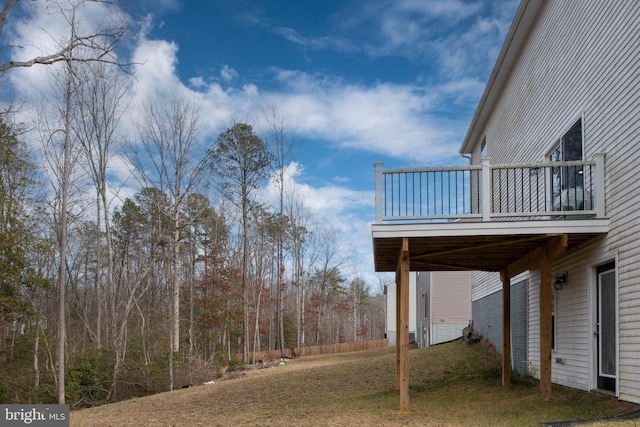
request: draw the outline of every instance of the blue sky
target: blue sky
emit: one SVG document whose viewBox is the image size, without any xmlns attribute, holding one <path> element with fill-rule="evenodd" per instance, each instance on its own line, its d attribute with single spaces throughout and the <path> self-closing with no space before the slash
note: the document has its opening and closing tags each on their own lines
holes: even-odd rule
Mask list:
<svg viewBox="0 0 640 427">
<path fill-rule="evenodd" d="M 317 221 L 331 224 L 340 236 L 345 257 L 354 265 L 352 269 L 375 285 L 371 247 L 370 224 L 374 217 L 374 193 L 373 162 L 384 162 L 387 167 L 441 166 L 465 163 L 457 152 L 517 7 L 517 0 L 354 0 L 276 1 L 238 0 L 140 0 L 121 3 L 136 25 L 126 53 L 135 63 L 136 82 L 131 89 L 131 100 L 148 91 L 178 93 L 198 99 L 204 105 L 202 119 L 210 140 L 236 120 L 251 123 L 259 134 L 265 131 L 264 116 L 274 104 L 284 116 L 291 136 L 295 130 L 296 152 L 287 175 Z M 30 12 L 4 30 L 20 41 L 39 36 L 31 51 L 46 52 L 47 37 L 53 38 L 55 22 L 40 7 L 41 2 L 24 2 Z M 46 84 L 44 66 L 36 69 L 11 71 L 10 78 L 14 88 L 28 99 Z M 101 19 L 107 7 L 91 5 L 95 10 L 87 11 L 87 22 Z M 126 168 L 118 166 L 115 158 L 114 175 L 125 182 Z M 267 201 L 273 196 L 273 189 L 265 188 L 261 195 Z M 137 189 L 132 186 L 117 196 L 130 195 Z"/>
</svg>

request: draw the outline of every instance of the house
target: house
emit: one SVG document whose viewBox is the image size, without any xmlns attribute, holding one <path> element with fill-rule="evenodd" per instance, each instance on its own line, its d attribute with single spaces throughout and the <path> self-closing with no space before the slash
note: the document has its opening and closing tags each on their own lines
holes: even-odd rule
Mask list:
<svg viewBox="0 0 640 427">
<path fill-rule="evenodd" d="M 468 324 L 471 317 L 470 276 L 469 272 L 411 272 L 409 276 L 409 343 L 415 342 L 421 348 L 453 340 L 462 337 L 462 331 Z M 385 285 L 386 305 L 386 334 L 390 346 L 396 346 L 396 281 L 391 281 Z"/>
<path fill-rule="evenodd" d="M 640 404 L 640 213 L 640 181 L 636 178 L 640 169 L 640 3 L 636 0 L 605 2 L 595 0 L 522 0 L 459 152 L 471 161 L 465 167 L 385 170 L 382 164 L 376 164 L 376 220 L 372 227 L 375 266 L 378 271 L 395 271 L 402 301 L 406 299 L 405 289 L 409 270 L 472 271 L 472 307 L 474 326 L 502 352 L 502 385 L 509 386 L 511 368 L 539 377 L 542 396 L 551 397 L 551 382 L 587 391 L 597 390 Z M 406 338 L 399 335 L 397 366 L 401 410 L 408 410 L 408 360 L 405 349 Z M 404 301 L 397 319 L 399 331 L 405 327 L 406 317 Z"/>
<path fill-rule="evenodd" d="M 420 348 L 461 338 L 463 329 L 468 326 L 471 316 L 470 273 L 463 271 L 434 271 L 432 272 L 418 272 L 416 282 L 416 310 L 417 316 L 416 340 Z"/>
<path fill-rule="evenodd" d="M 397 301 L 396 282 L 392 280 L 385 284 L 385 299 L 386 321 L 386 337 L 391 347 L 397 345 L 397 327 L 396 323 L 397 313 Z M 416 322 L 417 318 L 416 311 L 417 307 L 416 300 L 416 291 L 417 273 L 413 272 L 409 276 L 409 285 L 408 283 L 409 295 L 408 322 L 408 339 L 409 343 L 415 342 Z"/>
</svg>

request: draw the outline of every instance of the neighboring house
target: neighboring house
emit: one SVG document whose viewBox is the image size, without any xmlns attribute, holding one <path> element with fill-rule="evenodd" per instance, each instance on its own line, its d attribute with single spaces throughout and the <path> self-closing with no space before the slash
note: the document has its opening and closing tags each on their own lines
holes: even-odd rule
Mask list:
<svg viewBox="0 0 640 427">
<path fill-rule="evenodd" d="M 396 285 L 395 281 L 390 281 L 385 285 L 386 305 L 386 336 L 389 342 L 389 346 L 394 346 L 398 343 L 396 339 L 397 335 L 396 319 L 397 317 L 397 298 Z M 415 341 L 416 323 L 417 318 L 416 311 L 417 307 L 416 300 L 416 281 L 417 275 L 413 271 L 409 276 L 409 312 L 408 314 L 409 322 L 408 326 L 409 342 Z"/>
<path fill-rule="evenodd" d="M 461 337 L 463 328 L 467 326 L 471 317 L 470 276 L 469 272 L 411 272 L 409 276 L 409 342 L 416 342 L 420 348 L 449 341 Z M 390 347 L 396 345 L 396 283 L 392 281 L 385 285 L 386 301 L 386 332 Z"/>
<path fill-rule="evenodd" d="M 459 152 L 472 160 L 468 167 L 400 170 L 386 170 L 376 165 L 376 221 L 372 228 L 376 270 L 395 271 L 402 291 L 409 270 L 472 270 L 472 298 L 474 326 L 503 353 L 503 385 L 510 382 L 510 367 L 537 376 L 543 397 L 550 398 L 552 382 L 588 391 L 597 390 L 640 404 L 640 182 L 637 177 L 640 171 L 640 2 L 636 0 L 605 2 L 597 0 L 522 0 Z M 409 362 L 403 351 L 397 356 L 401 409 L 408 409 L 408 380 L 402 379 Z M 399 336 L 401 350 L 405 339 Z"/>
<path fill-rule="evenodd" d="M 470 276 L 469 272 L 434 271 L 436 272 L 418 272 L 416 290 L 417 316 L 416 340 L 420 348 L 453 340 L 462 337 L 462 330 L 468 325 L 471 318 L 471 297 Z"/>
</svg>

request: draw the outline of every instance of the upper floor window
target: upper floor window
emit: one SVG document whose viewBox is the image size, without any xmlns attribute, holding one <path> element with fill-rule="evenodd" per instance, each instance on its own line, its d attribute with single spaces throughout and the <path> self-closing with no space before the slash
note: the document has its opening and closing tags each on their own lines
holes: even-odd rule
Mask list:
<svg viewBox="0 0 640 427">
<path fill-rule="evenodd" d="M 553 162 L 583 160 L 582 122 L 581 118 L 570 129 L 557 143 L 555 149 L 551 152 L 549 160 Z"/>
<path fill-rule="evenodd" d="M 584 210 L 583 201 L 585 197 L 583 167 L 581 166 L 574 166 L 565 165 L 552 168 L 552 199 L 554 202 L 554 210 Z M 583 160 L 583 142 L 582 121 L 580 118 L 559 141 L 549 156 L 549 161 L 554 162 L 566 162 Z"/>
<path fill-rule="evenodd" d="M 480 157 L 484 159 L 487 155 L 487 143 L 486 136 L 484 136 L 482 141 L 481 144 L 481 153 Z"/>
</svg>

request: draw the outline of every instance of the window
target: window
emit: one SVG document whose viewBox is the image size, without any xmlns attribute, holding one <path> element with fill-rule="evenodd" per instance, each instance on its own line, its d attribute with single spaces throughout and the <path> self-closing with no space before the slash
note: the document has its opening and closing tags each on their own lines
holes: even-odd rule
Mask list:
<svg viewBox="0 0 640 427">
<path fill-rule="evenodd" d="M 484 136 L 481 145 L 481 158 L 485 158 L 487 155 L 487 145 L 486 136 Z"/>
<path fill-rule="evenodd" d="M 552 179 L 551 198 L 554 202 L 554 210 L 585 210 L 584 201 L 585 197 L 583 167 L 581 166 L 567 166 L 560 166 L 552 168 Z M 583 160 L 582 120 L 580 118 L 557 143 L 555 147 L 549 156 L 549 161 L 554 162 L 566 162 Z"/>
<path fill-rule="evenodd" d="M 424 317 L 426 320 L 429 316 L 429 295 L 430 294 L 427 293 L 423 294 L 424 304 Z"/>
</svg>

